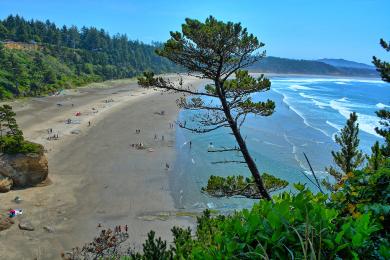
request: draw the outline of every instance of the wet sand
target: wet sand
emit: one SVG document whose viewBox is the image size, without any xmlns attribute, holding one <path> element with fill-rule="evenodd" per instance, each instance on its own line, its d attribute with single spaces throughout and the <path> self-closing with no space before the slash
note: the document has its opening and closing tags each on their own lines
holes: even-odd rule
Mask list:
<svg viewBox="0 0 390 260">
<path fill-rule="evenodd" d="M 150 90 L 141 89 L 134 83 L 127 83 L 111 88 L 82 88 L 77 91 L 66 91 L 64 95 L 53 97 L 35 98 L 11 103 L 17 113 L 17 120 L 28 139 L 44 144 L 48 152 L 50 185 L 43 187 L 37 187 L 0 194 L 0 210 L 4 211 L 10 208 L 22 208 L 24 213 L 20 218 L 29 220 L 35 227 L 35 231 L 22 231 L 17 226 L 19 219 L 10 229 L 0 233 L 0 258 L 13 259 L 59 259 L 61 253 L 90 241 L 97 234 L 99 222 L 104 228 L 127 224 L 129 228 L 129 243 L 137 248 L 143 243 L 149 230 L 155 230 L 158 235 L 167 240 L 171 238 L 170 230 L 174 225 L 183 226 L 191 226 L 195 221 L 190 217 L 177 217 L 169 185 L 169 179 L 173 172 L 166 168 L 166 163 L 173 166 L 175 157 L 175 129 L 168 125 L 176 119 L 178 111 L 175 101 L 179 95 L 163 94 Z M 47 140 L 47 128 L 52 128 L 54 133 L 59 135 L 60 140 Z M 137 150 L 130 145 L 142 142 L 146 149 Z M 199 84 L 197 79 L 187 77 L 185 81 L 194 85 Z M 23 201 L 17 205 L 13 200 L 18 195 Z M 49 227 L 53 232 L 45 231 L 44 226 Z M 72 124 L 65 123 L 68 118 L 72 119 Z M 141 129 L 140 133 L 136 135 L 136 129 Z M 79 111 L 82 116 L 74 116 Z M 154 139 L 156 133 L 158 138 Z"/>
</svg>

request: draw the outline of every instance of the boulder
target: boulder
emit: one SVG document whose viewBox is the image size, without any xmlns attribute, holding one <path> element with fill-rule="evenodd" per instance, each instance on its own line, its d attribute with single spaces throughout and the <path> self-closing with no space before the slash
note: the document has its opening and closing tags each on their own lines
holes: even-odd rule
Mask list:
<svg viewBox="0 0 390 260">
<path fill-rule="evenodd" d="M 0 193 L 4 193 L 10 191 L 13 184 L 13 183 L 12 179 L 11 179 L 7 177 L 2 179 L 0 177 Z"/>
<path fill-rule="evenodd" d="M 27 220 L 23 220 L 21 221 L 20 221 L 19 225 L 18 225 L 21 230 L 32 231 L 34 231 L 34 227 L 31 223 L 31 222 Z"/>
<path fill-rule="evenodd" d="M 12 187 L 16 187 L 17 188 L 33 186 L 38 184 L 42 182 L 47 179 L 48 173 L 48 162 L 44 152 L 36 154 L 0 154 L 0 178 L 7 178 L 11 179 L 13 183 Z"/>
</svg>

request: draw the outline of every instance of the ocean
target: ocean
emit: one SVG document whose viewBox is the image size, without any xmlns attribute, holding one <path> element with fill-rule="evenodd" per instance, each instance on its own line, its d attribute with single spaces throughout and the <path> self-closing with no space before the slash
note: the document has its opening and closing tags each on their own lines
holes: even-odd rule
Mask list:
<svg viewBox="0 0 390 260">
<path fill-rule="evenodd" d="M 246 140 L 251 153 L 257 163 L 259 170 L 289 181 L 290 185 L 285 190 L 294 192 L 293 183 L 299 182 L 304 183 L 315 192 L 316 188 L 309 182 L 305 176 L 312 177 L 302 152 L 307 154 L 316 173 L 321 178 L 327 178 L 327 174 L 324 170 L 326 166 L 333 165 L 331 154 L 331 150 L 338 150 L 338 146 L 334 141 L 334 137 L 344 125 L 352 110 L 357 113 L 360 130 L 360 148 L 366 153 L 370 153 L 370 148 L 376 140 L 383 142 L 382 138 L 376 134 L 374 128 L 379 125 L 374 111 L 383 108 L 390 107 L 390 85 L 380 80 L 323 77 L 271 77 L 272 86 L 270 91 L 254 95 L 253 100 L 264 100 L 268 98 L 275 101 L 276 107 L 274 114 L 268 117 L 254 116 L 249 116 L 242 128 L 242 133 Z M 227 160 L 240 160 L 238 152 L 211 153 L 207 152 L 210 142 L 215 147 L 232 147 L 236 145 L 234 137 L 230 133 L 229 129 L 220 129 L 204 134 L 195 134 L 178 127 L 176 133 L 177 156 L 173 174 L 171 176 L 171 188 L 177 209 L 195 211 L 207 208 L 223 211 L 230 211 L 249 207 L 256 201 L 245 198 L 213 198 L 201 192 L 201 187 L 205 186 L 210 175 L 226 176 L 231 175 L 238 175 L 251 176 L 244 164 L 234 163 L 215 163 Z M 178 120 L 191 122 L 195 112 L 191 111 L 181 111 Z M 192 146 L 188 146 L 191 140 Z"/>
</svg>

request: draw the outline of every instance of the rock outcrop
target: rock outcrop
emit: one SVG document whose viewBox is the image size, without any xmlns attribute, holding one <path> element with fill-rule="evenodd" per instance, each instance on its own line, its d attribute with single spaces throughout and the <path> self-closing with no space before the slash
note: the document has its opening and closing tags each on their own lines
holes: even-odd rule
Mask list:
<svg viewBox="0 0 390 260">
<path fill-rule="evenodd" d="M 42 182 L 47 179 L 48 173 L 48 162 L 46 157 L 43 152 L 38 154 L 0 154 L 0 179 L 8 178 L 13 181 L 12 188 L 20 188 L 34 186 Z"/>
<path fill-rule="evenodd" d="M 0 179 L 0 193 L 4 193 L 10 191 L 12 187 L 13 183 L 12 179 L 11 179 L 7 177 L 7 178 Z"/>
</svg>

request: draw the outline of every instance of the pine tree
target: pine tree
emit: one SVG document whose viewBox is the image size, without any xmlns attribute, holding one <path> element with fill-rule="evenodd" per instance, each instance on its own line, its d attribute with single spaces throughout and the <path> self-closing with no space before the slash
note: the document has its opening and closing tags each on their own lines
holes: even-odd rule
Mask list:
<svg viewBox="0 0 390 260">
<path fill-rule="evenodd" d="M 184 86 L 182 80 L 175 82 L 159 77 L 154 77 L 154 73 L 145 73 L 138 81 L 142 87 L 156 87 L 160 89 L 195 96 L 190 99 L 183 97 L 178 101 L 179 106 L 184 109 L 201 111 L 198 117 L 192 120 L 194 124 L 190 126 L 180 123 L 181 127 L 196 133 L 206 133 L 223 127 L 229 128 L 237 143 L 244 160 L 239 162 L 246 163 L 260 193 L 263 198 L 270 200 L 271 198 L 264 184 L 256 164 L 249 151 L 240 129 L 249 114 L 268 116 L 273 113 L 275 106 L 273 101 L 256 102 L 252 100 L 251 94 L 264 92 L 270 89 L 271 82 L 262 75 L 258 78 L 253 78 L 247 71 L 242 69 L 256 62 L 264 57 L 265 52 L 257 52 L 265 45 L 252 34 L 248 33 L 246 28 L 241 27 L 241 23 L 223 22 L 209 16 L 204 23 L 197 20 L 187 18 L 182 26 L 182 32 L 171 32 L 171 37 L 157 53 L 162 56 L 187 69 L 190 74 L 201 78 L 208 79 L 212 82 L 207 85 L 206 92 L 194 91 Z M 222 149 L 222 151 L 232 151 L 232 149 Z"/>
<path fill-rule="evenodd" d="M 359 125 L 357 122 L 357 116 L 355 112 L 350 114 L 350 118 L 347 120 L 346 125 L 341 131 L 340 135 L 335 135 L 335 142 L 341 146 L 341 150 L 337 152 L 333 151 L 332 152 L 333 159 L 335 163 L 341 170 L 341 173 L 332 167 L 326 169 L 337 181 L 341 180 L 342 176 L 354 171 L 362 164 L 365 158 L 361 150 L 358 149 L 359 143 L 360 141 L 358 137 L 359 131 Z"/>
<path fill-rule="evenodd" d="M 380 119 L 380 123 L 381 127 L 375 127 L 375 131 L 385 139 L 385 143 L 382 147 L 382 152 L 385 157 L 390 157 L 390 111 L 387 109 L 382 109 L 375 112 Z M 374 56 L 373 59 L 373 63 L 376 67 L 382 78 L 386 82 L 390 82 L 390 63 L 383 61 L 379 59 Z M 386 43 L 382 38 L 380 41 L 381 46 L 388 52 L 390 51 L 390 43 Z"/>
<path fill-rule="evenodd" d="M 382 152 L 378 141 L 376 141 L 375 144 L 371 148 L 372 153 L 371 156 L 367 156 L 368 164 L 368 168 L 375 171 L 379 169 L 380 167 L 384 162 L 384 157 L 382 154 Z"/>
</svg>

